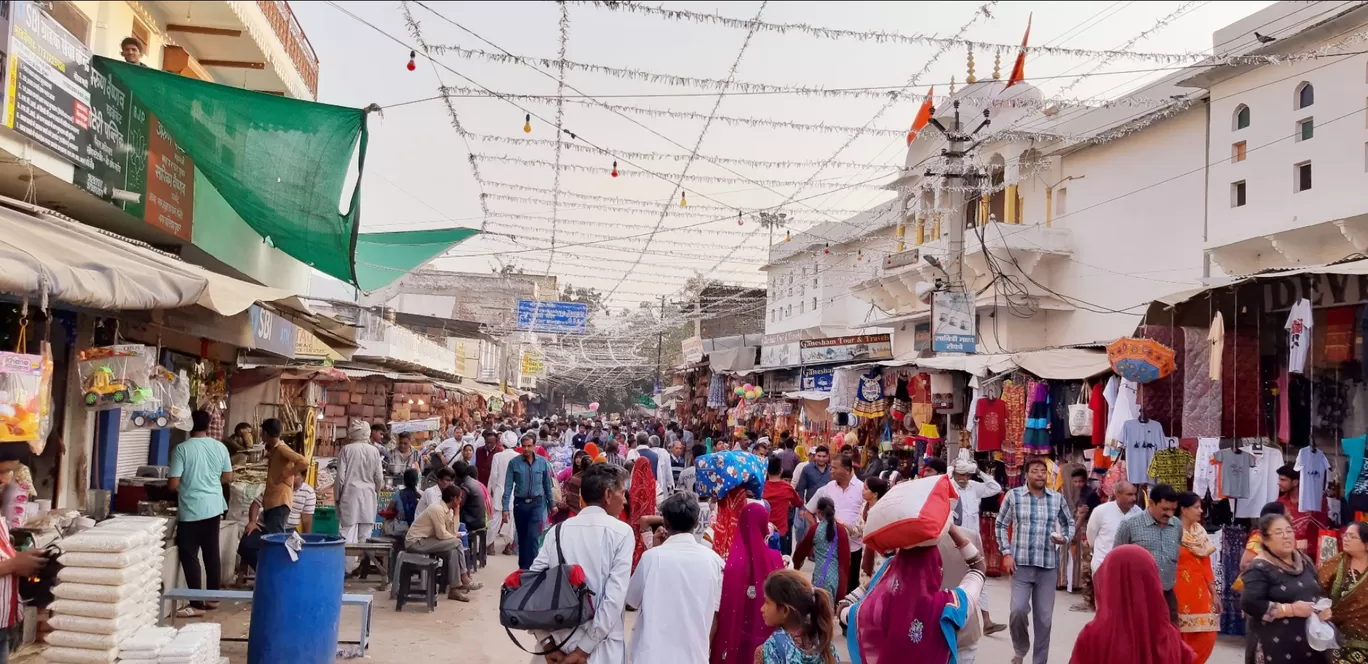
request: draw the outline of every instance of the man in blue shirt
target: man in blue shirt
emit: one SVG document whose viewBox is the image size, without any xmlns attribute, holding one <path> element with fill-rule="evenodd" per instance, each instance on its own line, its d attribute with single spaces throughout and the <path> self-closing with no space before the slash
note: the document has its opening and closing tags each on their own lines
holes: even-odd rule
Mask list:
<svg viewBox="0 0 1368 664">
<path fill-rule="evenodd" d="M 538 554 L 538 545 L 543 523 L 553 507 L 553 495 L 551 471 L 547 460 L 535 455 L 536 435 L 528 434 L 521 438 L 522 450 L 521 458 L 509 461 L 503 493 L 504 517 L 505 522 L 511 519 L 515 524 L 520 569 L 528 570 Z"/>
<path fill-rule="evenodd" d="M 211 417 L 207 412 L 197 410 L 192 413 L 192 430 L 189 438 L 174 448 L 170 465 L 168 488 L 178 493 L 178 523 L 176 537 L 179 558 L 188 588 L 201 589 L 200 556 L 201 551 L 208 590 L 218 590 L 220 586 L 219 528 L 221 519 L 227 508 L 223 488 L 232 478 L 231 462 L 226 446 L 207 435 Z M 218 602 L 208 603 L 193 602 L 181 615 L 186 617 L 203 616 L 203 609 L 216 607 Z"/>
<path fill-rule="evenodd" d="M 806 505 L 818 491 L 832 481 L 829 450 L 826 445 L 818 445 L 811 454 L 809 463 L 803 466 L 796 483 L 795 488 Z M 808 525 L 807 520 L 799 519 L 795 524 L 794 534 L 795 540 L 801 542 L 807 533 Z"/>
</svg>

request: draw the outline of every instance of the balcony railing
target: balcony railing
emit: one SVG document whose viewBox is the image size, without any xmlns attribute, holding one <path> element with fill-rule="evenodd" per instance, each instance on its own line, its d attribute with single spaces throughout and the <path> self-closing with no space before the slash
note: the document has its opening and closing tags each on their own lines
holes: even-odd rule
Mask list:
<svg viewBox="0 0 1368 664">
<path fill-rule="evenodd" d="M 286 0 L 258 0 L 257 4 L 264 14 L 295 65 L 298 71 L 315 98 L 317 98 L 318 74 L 319 60 L 306 35 Z"/>
</svg>

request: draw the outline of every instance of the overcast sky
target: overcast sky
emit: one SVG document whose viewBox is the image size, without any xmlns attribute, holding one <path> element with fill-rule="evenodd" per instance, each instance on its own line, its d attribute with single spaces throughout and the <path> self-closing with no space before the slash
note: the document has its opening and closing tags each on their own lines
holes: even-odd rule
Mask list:
<svg viewBox="0 0 1368 664">
<path fill-rule="evenodd" d="M 679 208 L 673 184 L 619 162 L 622 176 L 562 171 L 557 244 L 601 243 L 557 249 L 549 271 L 569 283 L 614 293 L 611 304 L 621 307 L 675 292 L 695 270 L 732 283 L 762 285 L 766 237 L 750 216 L 738 227 L 734 212 L 703 209 L 711 205 L 747 211 L 780 204 L 804 221 L 836 220 L 890 199 L 891 192 L 870 188 L 894 174 L 906 155 L 904 138 L 741 126 L 714 121 L 700 140 L 705 121 L 618 114 L 581 100 L 564 103 L 564 127 L 591 143 L 616 152 L 690 154 L 737 159 L 844 163 L 827 167 L 777 168 L 693 160 L 688 174 L 753 182 L 684 182 L 691 207 Z M 358 107 L 374 102 L 390 109 L 372 122 L 362 199 L 363 231 L 372 232 L 484 225 L 489 235 L 469 241 L 435 264 L 444 269 L 485 272 L 507 261 L 538 275 L 548 270 L 551 205 L 487 199 L 489 211 L 528 218 L 483 217 L 469 153 L 553 162 L 555 148 L 461 139 L 441 99 L 396 105 L 436 96 L 440 85 L 486 88 L 508 94 L 556 95 L 553 70 L 444 55 L 439 68 L 419 57 L 417 71 L 406 71 L 409 50 L 325 2 L 292 3 L 320 61 L 319 101 Z M 1033 11 L 1032 45 L 1115 50 L 1182 7 L 1189 10 L 1128 50 L 1175 53 L 1210 50 L 1213 31 L 1271 2 L 1000 2 L 962 36 L 983 42 L 1018 43 Z M 952 76 L 963 85 L 967 53 L 956 47 L 929 64 L 937 47 L 887 44 L 759 32 L 750 37 L 733 80 L 808 88 L 901 87 L 917 72 L 925 71 L 911 91 L 921 95 L 932 83 L 944 95 Z M 745 30 L 612 11 L 585 4 L 570 4 L 566 60 L 693 78 L 726 79 L 748 35 Z M 565 83 L 605 103 L 667 110 L 750 118 L 906 131 L 917 103 L 903 100 L 874 120 L 885 101 L 783 94 L 727 96 L 719 103 L 716 91 L 571 70 Z M 486 39 L 487 43 L 415 4 L 410 5 L 428 43 L 551 59 L 558 57 L 560 7 L 554 3 L 428 2 L 429 7 Z M 854 30 L 953 35 L 974 16 L 981 2 L 768 3 L 760 20 Z M 1037 56 L 1027 60 L 1027 76 L 1049 96 L 1070 85 L 1064 97 L 1116 97 L 1165 72 L 1161 65 L 1122 56 L 1106 63 L 1081 57 Z M 553 140 L 554 127 L 534 118 L 532 133 L 523 133 L 524 112 L 500 98 L 453 98 L 461 124 L 474 135 Z M 403 43 L 413 44 L 398 2 L 346 2 L 343 6 Z M 553 168 L 481 162 L 483 180 L 552 190 Z M 762 5 L 757 2 L 687 2 L 664 6 L 751 20 Z M 634 214 L 576 206 L 618 204 L 575 197 L 570 193 L 653 201 Z M 560 162 L 609 170 L 612 158 L 566 149 Z M 549 200 L 551 195 L 487 185 L 484 193 Z M 657 173 L 680 173 L 684 161 L 636 160 Z M 554 119 L 555 102 L 519 101 L 528 111 Z M 976 52 L 976 75 L 991 78 L 994 55 Z M 661 227 L 638 264 L 646 238 L 604 243 L 604 239 L 649 233 Z M 1002 77 L 1006 79 L 1015 53 L 1003 53 Z M 775 183 L 811 181 L 806 188 Z M 1097 70 L 1080 82 L 1073 76 Z"/>
</svg>

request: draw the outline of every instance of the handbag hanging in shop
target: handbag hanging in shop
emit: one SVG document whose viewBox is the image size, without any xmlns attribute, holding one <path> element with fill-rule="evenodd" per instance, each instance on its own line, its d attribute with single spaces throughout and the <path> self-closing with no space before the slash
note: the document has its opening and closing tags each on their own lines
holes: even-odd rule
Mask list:
<svg viewBox="0 0 1368 664">
<path fill-rule="evenodd" d="M 1088 397 L 1091 391 L 1086 381 L 1080 393 L 1078 402 L 1068 406 L 1068 427 L 1070 436 L 1092 436 L 1092 412 L 1088 403 Z"/>
</svg>

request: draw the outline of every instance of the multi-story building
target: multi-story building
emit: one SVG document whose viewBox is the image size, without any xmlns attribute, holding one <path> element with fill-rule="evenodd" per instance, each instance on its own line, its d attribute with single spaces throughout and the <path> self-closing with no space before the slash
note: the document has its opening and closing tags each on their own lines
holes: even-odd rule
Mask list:
<svg viewBox="0 0 1368 664">
<path fill-rule="evenodd" d="M 1368 6 L 1280 2 L 1214 33 L 1214 65 L 1170 75 L 1125 95 L 1126 102 L 1103 108 L 1059 108 L 1027 82 L 1007 88 L 1006 80 L 974 80 L 952 93 L 968 130 L 988 111 L 992 126 L 963 166 L 972 186 L 941 175 L 953 167 L 938 158 L 947 141 L 930 127 L 909 147 L 904 177 L 895 182 L 900 208 L 891 235 L 882 227 L 840 247 L 844 255 L 857 246 L 880 267 L 850 288 L 853 297 L 879 310 L 872 324 L 893 327 L 895 351 L 902 356 L 923 349 L 934 330 L 930 301 L 938 288 L 971 293 L 978 352 L 1017 351 L 1061 345 L 1104 343 L 1133 332 L 1151 300 L 1230 274 L 1335 261 L 1368 249 L 1368 199 L 1359 194 L 1368 170 L 1368 139 L 1364 126 L 1368 57 L 1350 46 L 1368 25 Z M 1276 64 L 1231 66 L 1218 61 L 1224 55 L 1320 53 L 1323 57 L 1284 57 Z M 810 243 L 793 263 L 822 260 L 826 246 Z M 948 128 L 954 120 L 952 104 L 937 106 L 936 119 Z M 1277 40 L 1265 44 L 1251 37 L 1255 30 Z"/>
</svg>

